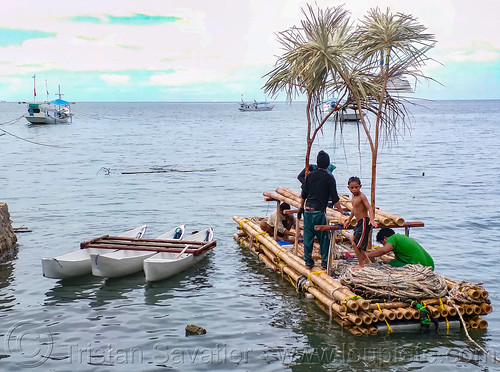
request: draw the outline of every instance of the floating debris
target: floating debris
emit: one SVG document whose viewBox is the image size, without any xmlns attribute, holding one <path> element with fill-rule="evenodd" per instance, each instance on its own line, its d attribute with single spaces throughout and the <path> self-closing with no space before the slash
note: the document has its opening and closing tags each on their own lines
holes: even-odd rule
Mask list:
<svg viewBox="0 0 500 372">
<path fill-rule="evenodd" d="M 206 329 L 200 326 L 192 324 L 188 324 L 186 327 L 186 335 L 197 335 L 206 334 Z"/>
</svg>

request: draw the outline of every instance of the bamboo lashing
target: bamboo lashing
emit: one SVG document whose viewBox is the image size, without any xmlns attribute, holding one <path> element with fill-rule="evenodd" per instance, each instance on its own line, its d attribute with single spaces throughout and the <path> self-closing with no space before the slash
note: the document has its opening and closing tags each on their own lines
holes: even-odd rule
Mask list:
<svg viewBox="0 0 500 372">
<path fill-rule="evenodd" d="M 259 232 L 256 226 L 249 221 L 237 216 L 233 216 L 233 219 L 242 226 L 245 226 L 245 230 L 251 233 L 253 237 L 264 245 L 275 255 L 288 264 L 299 273 L 307 277 L 310 276 L 311 280 L 316 284 L 325 286 L 326 288 L 330 288 L 337 300 L 342 302 L 346 297 L 339 291 L 334 291 L 334 287 L 326 281 L 328 277 L 326 274 L 310 275 L 310 271 L 305 267 L 303 262 L 301 263 L 297 262 L 290 253 L 287 252 L 267 235 L 257 235 Z M 355 311 L 360 307 L 355 301 L 349 301 L 346 306 Z M 357 297 L 354 293 L 350 292 L 350 297 Z M 338 286 L 341 286 L 339 282 Z"/>
<path fill-rule="evenodd" d="M 257 224 L 241 217 L 233 216 L 233 220 L 240 225 L 241 233 L 234 235 L 235 239 L 255 253 L 262 262 L 273 271 L 279 273 L 294 285 L 298 291 L 304 291 L 313 295 L 320 307 L 330 314 L 330 318 L 355 335 L 376 334 L 380 326 L 386 321 L 387 329 L 392 321 L 420 323 L 420 311 L 412 307 L 408 298 L 414 297 L 401 297 L 407 302 L 390 300 L 399 297 L 389 295 L 388 299 L 376 299 L 383 302 L 373 303 L 356 295 L 353 291 L 364 294 L 368 293 L 346 283 L 345 285 L 317 267 L 308 271 L 303 260 L 299 255 L 303 244 L 299 244 L 300 228 L 300 220 L 296 218 L 295 233 L 295 245 L 280 246 L 272 236 L 262 232 Z M 428 313 L 435 318 L 443 318 L 447 322 L 463 316 L 466 322 L 461 325 L 470 329 L 486 329 L 488 323 L 479 316 L 492 312 L 488 293 L 481 285 L 462 281 L 458 282 L 446 278 L 441 279 L 445 292 L 436 292 L 434 298 L 422 298 L 421 303 L 426 306 Z M 424 225 L 421 221 L 406 222 L 401 217 L 375 209 L 375 220 L 385 227 L 405 227 L 405 232 L 411 227 L 419 227 Z M 328 220 L 336 224 L 314 227 L 318 229 L 340 231 L 333 236 L 348 239 L 353 235 L 342 226 L 347 217 L 328 207 L 326 211 Z M 285 202 L 296 208 L 300 207 L 301 200 L 300 195 L 287 188 L 277 188 L 273 193 L 263 192 L 267 200 L 276 200 L 278 210 L 280 202 Z M 338 252 L 352 252 L 350 244 L 336 243 L 334 238 L 331 243 L 336 249 L 336 257 L 329 258 L 329 262 L 338 256 Z M 349 268 L 349 262 L 337 260 L 335 266 L 336 275 L 340 275 L 345 268 Z M 347 209 L 352 210 L 352 202 L 346 197 L 339 195 L 341 204 Z M 337 262 L 344 262 L 346 266 L 338 265 Z M 286 213 L 297 213 L 296 209 Z M 316 253 L 318 244 L 314 243 Z M 333 249 L 328 253 L 333 254 Z M 419 297 L 413 298 L 418 301 Z"/>
<path fill-rule="evenodd" d="M 305 289 L 311 293 L 316 298 L 326 306 L 331 307 L 334 312 L 339 316 L 343 317 L 347 319 L 355 325 L 360 325 L 364 322 L 359 316 L 353 313 L 346 313 L 341 305 L 340 305 L 331 301 L 333 300 L 313 286 L 310 286 L 306 281 L 305 285 Z M 268 266 L 272 269 L 277 272 L 281 272 L 282 271 L 288 275 L 296 282 L 297 282 L 299 275 L 293 270 L 283 264 L 282 261 L 278 266 L 270 260 L 264 255 L 258 255 L 260 260 L 265 260 Z M 246 241 L 247 247 L 254 244 L 250 244 L 250 242 Z M 253 252 L 257 252 L 256 248 L 252 248 Z"/>
</svg>

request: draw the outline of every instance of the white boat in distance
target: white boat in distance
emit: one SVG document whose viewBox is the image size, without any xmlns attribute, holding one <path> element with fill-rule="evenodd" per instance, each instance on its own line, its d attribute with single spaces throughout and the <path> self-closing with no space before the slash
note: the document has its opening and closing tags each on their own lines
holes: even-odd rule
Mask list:
<svg viewBox="0 0 500 372">
<path fill-rule="evenodd" d="M 56 279 L 65 279 L 91 273 L 91 254 L 110 253 L 109 249 L 99 248 L 87 248 L 50 258 L 42 258 L 42 269 L 44 277 Z M 141 238 L 146 231 L 147 225 L 143 225 L 127 231 L 119 235 L 120 237 Z"/>
<path fill-rule="evenodd" d="M 333 119 L 337 117 L 342 121 L 360 121 L 360 116 L 358 112 L 357 107 L 353 104 L 348 105 L 340 103 L 341 109 L 333 113 L 329 118 Z M 334 98 L 332 99 L 328 99 L 323 102 L 323 114 L 327 114 L 334 108 L 338 101 L 338 99 Z"/>
<path fill-rule="evenodd" d="M 180 253 L 176 252 L 160 252 L 144 260 L 143 265 L 146 281 L 157 281 L 169 278 L 187 269 L 202 260 L 209 251 L 208 249 L 196 256 L 192 253 L 184 253 L 190 246 L 189 242 L 203 242 L 210 243 L 213 239 L 213 227 L 209 227 L 205 229 L 187 236 L 185 239 L 180 241 L 181 244 L 184 240 L 187 244 Z"/>
<path fill-rule="evenodd" d="M 158 253 L 150 250 L 149 251 L 120 249 L 112 252 L 101 254 L 92 254 L 90 255 L 92 275 L 110 278 L 124 276 L 132 274 L 142 270 L 143 268 L 143 261 L 149 257 Z M 179 240 L 183 237 L 185 229 L 185 225 L 181 225 L 157 237 L 156 239 L 171 240 Z"/>
<path fill-rule="evenodd" d="M 49 102 L 47 96 L 47 101 L 40 103 L 35 102 L 36 94 L 36 89 L 34 89 L 34 102 L 28 103 L 27 109 L 27 113 L 22 116 L 31 124 L 52 124 L 72 122 L 73 114 L 71 113 L 70 102 L 60 99 L 64 94 L 60 92 L 60 87 L 59 85 L 58 99 Z"/>
<path fill-rule="evenodd" d="M 239 110 L 242 111 L 269 111 L 273 110 L 274 106 L 274 105 L 266 101 L 258 102 L 254 100 L 253 102 L 245 102 L 243 99 L 243 95 L 241 98 L 241 102 L 239 106 Z"/>
</svg>

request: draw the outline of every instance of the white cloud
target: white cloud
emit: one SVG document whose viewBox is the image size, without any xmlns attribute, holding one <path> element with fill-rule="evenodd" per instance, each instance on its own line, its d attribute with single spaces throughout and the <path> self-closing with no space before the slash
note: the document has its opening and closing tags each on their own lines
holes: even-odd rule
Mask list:
<svg viewBox="0 0 500 372">
<path fill-rule="evenodd" d="M 130 76 L 126 75 L 106 74 L 102 74 L 98 77 L 104 81 L 109 84 L 112 85 L 122 85 L 128 83 L 130 80 Z"/>
<path fill-rule="evenodd" d="M 219 0 L 202 2 L 195 0 L 174 1 L 170 0 L 130 1 L 74 0 L 65 3 L 54 0 L 40 2 L 13 2 L 2 10 L 2 27 L 58 33 L 55 38 L 28 40 L 20 46 L 0 47 L 0 78 L 7 76 L 25 76 L 45 70 L 84 71 L 98 71 L 102 73 L 101 78 L 111 84 L 128 84 L 124 72 L 135 71 L 166 71 L 154 75 L 150 81 L 151 85 L 181 86 L 185 84 L 216 82 L 255 84 L 263 74 L 271 70 L 281 51 L 275 33 L 299 24 L 303 17 L 300 9 L 315 3 L 307 0 L 285 0 L 281 1 L 253 0 L 247 2 Z M 495 7 L 495 0 L 481 0 L 481 7 L 464 0 L 360 0 L 349 2 L 316 0 L 321 7 L 345 4 L 345 9 L 351 12 L 353 19 L 363 17 L 370 8 L 378 7 L 383 10 L 389 6 L 392 11 L 412 14 L 435 35 L 438 43 L 432 54 L 439 62 L 457 61 L 476 62 L 497 60 L 500 40 L 495 12 L 484 11 Z M 81 16 L 101 17 L 105 15 L 129 16 L 135 13 L 151 15 L 180 17 L 181 21 L 147 26 L 86 23 L 71 21 L 70 17 Z M 250 71 L 258 75 L 243 74 Z"/>
</svg>

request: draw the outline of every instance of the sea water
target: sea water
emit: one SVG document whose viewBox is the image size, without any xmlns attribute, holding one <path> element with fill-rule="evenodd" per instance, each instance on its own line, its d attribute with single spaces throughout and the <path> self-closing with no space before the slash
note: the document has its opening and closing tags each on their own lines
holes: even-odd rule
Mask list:
<svg viewBox="0 0 500 372">
<path fill-rule="evenodd" d="M 18 234 L 19 253 L 0 265 L 0 366 L 1 370 L 102 371 L 154 370 L 225 371 L 306 371 L 408 370 L 439 371 L 500 370 L 500 364 L 484 354 L 459 330 L 427 334 L 412 332 L 356 337 L 340 327 L 312 301 L 297 293 L 288 281 L 268 269 L 232 239 L 237 227 L 231 216 L 266 216 L 274 210 L 275 203 L 265 201 L 262 192 L 285 186 L 299 192 L 298 174 L 303 167 L 306 144 L 306 119 L 304 102 L 278 103 L 272 112 L 238 112 L 238 103 L 78 103 L 73 106 L 74 120 L 71 124 L 32 126 L 21 117 L 25 106 L 2 102 L 0 106 L 0 128 L 9 133 L 0 137 L 1 184 L 0 201 L 7 202 L 14 227 L 26 226 L 31 232 Z M 402 216 L 408 221 L 424 221 L 425 228 L 410 228 L 410 234 L 433 256 L 437 272 L 455 280 L 482 281 L 490 296 L 494 312 L 484 317 L 490 325 L 486 331 L 471 331 L 471 337 L 483 348 L 494 355 L 500 351 L 499 287 L 500 185 L 499 145 L 500 131 L 500 101 L 436 101 L 408 107 L 410 128 L 400 128 L 397 140 L 389 138 L 380 149 L 377 173 L 376 206 Z M 184 222 L 189 233 L 212 225 L 218 246 L 196 266 L 165 281 L 146 284 L 143 273 L 110 280 L 88 275 L 65 281 L 43 278 L 40 259 L 78 250 L 80 242 L 105 234 L 117 234 L 139 225 L 148 224 L 147 237 L 154 237 Z M 328 121 L 313 147 L 312 162 L 319 149 L 326 150 L 337 167 L 334 172 L 340 193 L 348 194 L 347 179 L 354 175 L 361 177 L 364 192 L 369 194 L 371 173 L 369 144 L 354 123 L 346 123 L 341 130 Z M 185 326 L 191 323 L 206 328 L 206 335 L 186 337 Z M 169 172 L 149 173 L 158 167 Z"/>
</svg>

